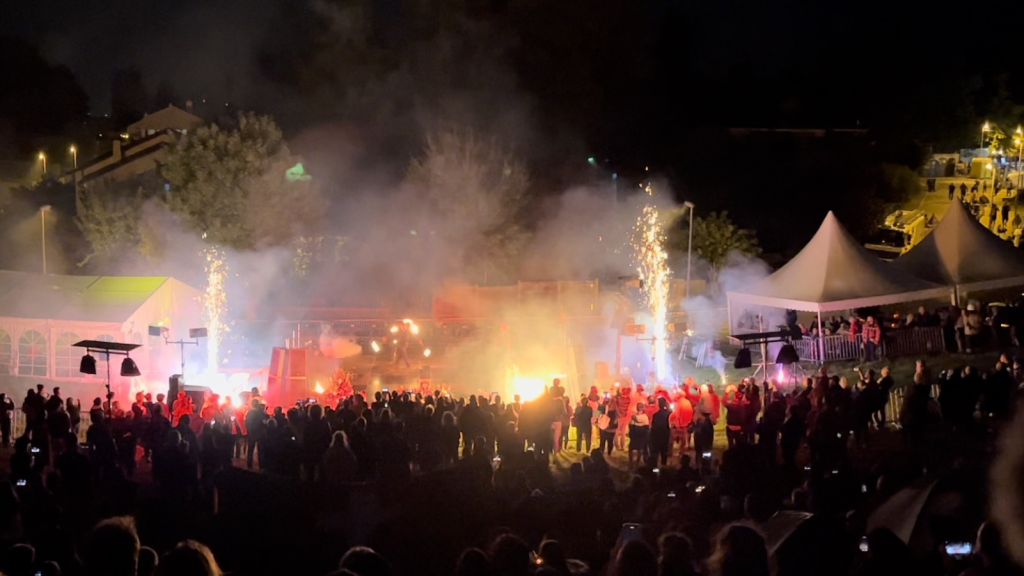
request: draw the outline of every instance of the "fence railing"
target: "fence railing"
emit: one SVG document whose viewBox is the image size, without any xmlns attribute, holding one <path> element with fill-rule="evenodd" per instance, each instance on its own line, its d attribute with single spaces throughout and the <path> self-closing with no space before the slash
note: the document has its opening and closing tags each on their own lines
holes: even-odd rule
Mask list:
<svg viewBox="0 0 1024 576">
<path fill-rule="evenodd" d="M 919 355 L 936 353 L 944 350 L 944 339 L 941 327 L 921 327 L 895 330 L 883 334 L 881 349 L 877 354 L 889 358 L 912 355 Z M 847 335 L 840 334 L 823 337 L 824 358 L 826 362 L 833 361 L 855 360 L 863 357 L 863 337 L 859 334 L 852 339 Z M 806 338 L 792 343 L 801 359 L 820 363 L 819 339 Z"/>
</svg>

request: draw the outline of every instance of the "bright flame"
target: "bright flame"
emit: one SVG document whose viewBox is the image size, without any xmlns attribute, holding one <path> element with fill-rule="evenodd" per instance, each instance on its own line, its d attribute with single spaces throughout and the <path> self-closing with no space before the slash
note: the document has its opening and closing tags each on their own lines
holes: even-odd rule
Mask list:
<svg viewBox="0 0 1024 576">
<path fill-rule="evenodd" d="M 319 381 L 317 381 L 315 387 L 315 392 L 318 394 L 324 394 L 325 390 Z"/>
<path fill-rule="evenodd" d="M 416 325 L 414 321 L 410 319 L 403 319 L 403 323 L 408 325 L 410 332 L 414 335 L 419 335 L 419 329 L 418 325 Z"/>
<path fill-rule="evenodd" d="M 545 389 L 545 380 L 541 378 L 519 376 L 515 376 L 512 380 L 512 387 L 514 394 L 519 394 L 524 401 L 536 399 L 544 393 Z"/>
<path fill-rule="evenodd" d="M 428 357 L 428 359 L 431 355 L 431 351 L 429 348 L 425 348 L 423 352 L 424 357 Z"/>
<path fill-rule="evenodd" d="M 783 365 L 779 365 L 777 369 L 776 377 L 775 378 L 776 382 L 781 383 L 785 382 L 785 374 Z"/>
<path fill-rule="evenodd" d="M 397 326 L 393 326 L 390 328 L 390 332 L 393 334 L 397 333 L 398 332 L 398 328 Z"/>
<path fill-rule="evenodd" d="M 229 376 L 222 373 L 205 372 L 194 380 L 196 385 L 208 387 L 214 393 L 220 396 L 219 404 L 224 405 L 230 400 L 234 406 L 241 406 L 241 394 L 248 390 L 248 385 L 250 377 L 250 373 L 234 373 Z"/>
<path fill-rule="evenodd" d="M 226 264 L 224 253 L 213 246 L 202 251 L 206 261 L 207 284 L 202 299 L 204 317 L 208 329 L 207 344 L 208 359 L 207 372 L 215 372 L 221 363 L 220 347 L 225 334 L 229 331 L 226 321 L 227 302 L 226 283 L 228 268 Z"/>
<path fill-rule="evenodd" d="M 661 380 L 669 378 L 667 350 L 667 328 L 668 296 L 670 287 L 671 271 L 667 263 L 667 254 L 664 246 L 666 238 L 659 216 L 658 208 L 647 204 L 638 220 L 633 245 L 636 268 L 643 285 L 644 298 L 653 318 L 653 359 L 657 376 Z"/>
<path fill-rule="evenodd" d="M 380 346 L 377 341 L 371 341 L 371 347 L 372 349 L 375 353 L 379 353 L 381 349 Z"/>
</svg>

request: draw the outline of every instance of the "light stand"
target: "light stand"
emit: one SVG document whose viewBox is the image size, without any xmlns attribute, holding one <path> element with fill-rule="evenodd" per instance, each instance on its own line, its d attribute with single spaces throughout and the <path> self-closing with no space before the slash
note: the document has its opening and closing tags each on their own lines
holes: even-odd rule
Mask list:
<svg viewBox="0 0 1024 576">
<path fill-rule="evenodd" d="M 111 389 L 110 358 L 111 354 L 125 356 L 126 360 L 130 360 L 130 352 L 140 347 L 140 344 L 133 344 L 92 340 L 82 340 L 71 346 L 85 348 L 87 356 L 93 353 L 102 353 L 106 355 L 106 369 L 107 373 L 105 386 L 107 391 L 107 407 L 108 417 L 112 418 L 112 412 L 113 394 Z M 125 362 L 122 366 L 122 376 L 128 375 L 124 373 L 129 363 Z M 138 376 L 138 370 L 132 361 L 135 373 L 133 376 Z M 93 362 L 91 372 L 87 372 L 95 375 L 95 365 Z"/>
<path fill-rule="evenodd" d="M 158 337 L 162 336 L 166 345 L 175 345 L 179 346 L 180 354 L 180 359 L 181 375 L 184 380 L 185 374 L 185 364 L 184 349 L 185 345 L 194 345 L 199 346 L 199 338 L 206 338 L 208 334 L 208 328 L 194 328 L 189 330 L 189 334 L 190 340 L 181 339 L 174 341 L 169 341 L 169 328 L 161 326 L 149 326 L 148 331 L 149 335 Z"/>
</svg>

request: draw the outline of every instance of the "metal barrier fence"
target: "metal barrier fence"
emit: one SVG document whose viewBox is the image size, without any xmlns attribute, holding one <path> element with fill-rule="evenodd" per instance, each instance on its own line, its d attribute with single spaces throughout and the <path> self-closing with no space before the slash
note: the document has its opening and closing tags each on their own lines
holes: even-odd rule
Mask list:
<svg viewBox="0 0 1024 576">
<path fill-rule="evenodd" d="M 26 430 L 25 414 L 19 409 L 15 409 L 13 413 L 12 424 L 12 440 L 20 437 L 25 434 Z M 89 425 L 88 418 L 88 413 L 84 413 L 85 418 L 80 424 L 80 428 L 78 432 L 79 443 L 83 443 L 86 441 L 87 431 Z"/>
<path fill-rule="evenodd" d="M 879 355 L 888 358 L 912 355 L 920 355 L 936 353 L 944 350 L 944 339 L 941 327 L 922 327 L 894 330 L 884 334 Z M 847 335 L 841 334 L 823 337 L 824 361 L 834 361 L 855 360 L 863 357 L 863 337 L 859 334 L 852 339 Z M 806 338 L 792 343 L 801 359 L 820 363 L 820 355 L 819 340 Z"/>
</svg>

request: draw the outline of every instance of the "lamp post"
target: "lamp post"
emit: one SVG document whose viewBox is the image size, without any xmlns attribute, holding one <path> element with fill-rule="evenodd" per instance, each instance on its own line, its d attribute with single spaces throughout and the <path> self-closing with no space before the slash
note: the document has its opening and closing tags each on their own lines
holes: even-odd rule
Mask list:
<svg viewBox="0 0 1024 576">
<path fill-rule="evenodd" d="M 687 201 L 683 204 L 689 211 L 689 234 L 687 256 L 687 266 L 686 279 L 685 298 L 688 300 L 690 296 L 691 267 L 693 233 L 693 218 L 695 205 L 691 202 Z"/>
<path fill-rule="evenodd" d="M 46 226 L 45 213 L 52 207 L 49 205 L 45 205 L 40 208 L 41 224 L 41 231 L 42 263 L 42 271 L 44 275 L 47 274 L 47 262 L 46 239 Z"/>
<path fill-rule="evenodd" d="M 37 158 L 41 161 L 44 178 L 47 172 L 47 161 L 46 156 L 44 152 L 40 151 Z"/>
<path fill-rule="evenodd" d="M 77 149 L 75 145 L 71 145 L 70 147 L 70 151 L 73 157 L 73 165 L 74 169 L 77 169 Z"/>
<path fill-rule="evenodd" d="M 985 148 L 985 133 L 990 131 L 990 124 L 986 121 L 983 125 L 981 129 L 981 148 Z"/>
</svg>

